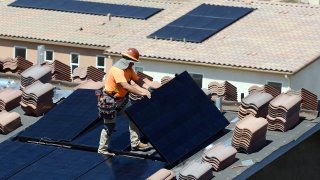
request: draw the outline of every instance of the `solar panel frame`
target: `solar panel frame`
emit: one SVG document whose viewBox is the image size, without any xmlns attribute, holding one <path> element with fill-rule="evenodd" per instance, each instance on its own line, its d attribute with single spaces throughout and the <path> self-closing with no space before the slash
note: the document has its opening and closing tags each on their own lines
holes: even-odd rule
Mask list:
<svg viewBox="0 0 320 180">
<path fill-rule="evenodd" d="M 54 0 L 56 1 L 48 0 L 17 0 L 7 6 L 26 8 L 30 8 L 50 10 L 63 11 L 67 12 L 80 13 L 88 14 L 103 15 L 107 15 L 111 14 L 113 16 L 129 18 L 141 19 L 145 20 L 164 9 L 149 7 L 144 7 L 127 5 L 115 4 L 104 3 L 98 2 L 80 1 L 68 0 Z"/>
<path fill-rule="evenodd" d="M 136 125 L 157 151 L 168 163 L 173 164 L 182 160 L 192 154 L 194 150 L 204 145 L 208 145 L 207 141 L 214 137 L 217 133 L 225 128 L 229 123 L 227 120 L 215 106 L 212 102 L 196 84 L 187 72 L 183 72 L 167 83 L 160 88 L 154 91 L 151 99 L 143 99 L 125 110 L 129 117 Z"/>
</svg>

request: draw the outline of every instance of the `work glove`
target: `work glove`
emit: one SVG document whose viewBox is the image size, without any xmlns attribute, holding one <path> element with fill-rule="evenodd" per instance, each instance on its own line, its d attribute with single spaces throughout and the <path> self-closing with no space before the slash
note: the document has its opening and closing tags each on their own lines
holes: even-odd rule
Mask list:
<svg viewBox="0 0 320 180">
<path fill-rule="evenodd" d="M 156 89 L 152 87 L 150 85 L 147 90 L 151 93 Z"/>
</svg>

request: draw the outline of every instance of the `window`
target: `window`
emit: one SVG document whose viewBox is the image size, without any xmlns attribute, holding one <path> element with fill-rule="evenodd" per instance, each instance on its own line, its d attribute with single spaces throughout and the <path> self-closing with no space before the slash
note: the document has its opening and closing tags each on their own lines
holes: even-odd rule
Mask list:
<svg viewBox="0 0 320 180">
<path fill-rule="evenodd" d="M 51 50 L 46 50 L 45 53 L 45 61 L 53 61 L 54 59 L 54 52 Z"/>
<path fill-rule="evenodd" d="M 202 83 L 203 75 L 199 74 L 197 74 L 189 73 L 189 74 L 200 88 L 202 88 Z"/>
<path fill-rule="evenodd" d="M 14 47 L 14 58 L 16 58 L 17 56 L 24 57 L 22 58 L 26 59 L 26 48 L 24 47 Z"/>
<path fill-rule="evenodd" d="M 276 82 L 267 82 L 267 84 L 277 89 L 281 92 L 283 91 L 281 91 L 282 87 L 282 83 Z"/>
<path fill-rule="evenodd" d="M 97 68 L 103 71 L 105 70 L 105 57 L 103 56 L 97 56 L 96 59 L 96 68 Z"/>
<path fill-rule="evenodd" d="M 73 74 L 74 69 L 78 67 L 79 67 L 80 55 L 77 53 L 71 53 L 71 64 L 70 62 L 71 67 L 71 71 Z"/>
<path fill-rule="evenodd" d="M 142 72 L 143 72 L 143 67 L 135 66 L 134 68 L 135 72 L 139 72 L 137 71 Z"/>
</svg>

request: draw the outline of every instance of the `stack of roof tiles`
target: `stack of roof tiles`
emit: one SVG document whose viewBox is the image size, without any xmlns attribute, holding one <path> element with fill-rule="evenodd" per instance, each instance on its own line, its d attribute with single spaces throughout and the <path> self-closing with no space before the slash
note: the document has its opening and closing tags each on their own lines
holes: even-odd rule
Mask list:
<svg viewBox="0 0 320 180">
<path fill-rule="evenodd" d="M 48 83 L 51 79 L 51 70 L 50 66 L 44 65 L 43 66 L 39 65 L 34 65 L 29 68 L 21 73 L 21 87 L 24 88 L 39 80 L 40 81 L 43 83 Z"/>
<path fill-rule="evenodd" d="M 87 74 L 87 67 L 78 67 L 73 70 L 72 78 L 74 82 L 80 82 L 86 80 Z"/>
<path fill-rule="evenodd" d="M 159 170 L 149 177 L 148 176 L 147 180 L 174 180 L 176 176 L 174 172 L 170 170 L 162 168 L 162 169 Z"/>
<path fill-rule="evenodd" d="M 301 109 L 316 111 L 318 110 L 318 104 L 317 95 L 316 95 L 309 91 L 303 88 L 301 90 L 297 91 L 289 90 L 289 91 L 285 93 L 290 95 L 293 94 L 299 95 L 302 99 L 301 104 Z"/>
<path fill-rule="evenodd" d="M 251 86 L 248 90 L 249 92 L 249 94 L 251 94 L 255 92 L 263 92 L 268 93 L 272 95 L 274 97 L 278 96 L 281 92 L 277 89 L 267 84 L 265 85 L 264 85 L 260 87 L 256 85 Z"/>
<path fill-rule="evenodd" d="M 242 151 L 246 153 L 251 153 L 263 147 L 266 143 L 266 135 L 268 124 L 267 120 L 263 118 L 257 118 L 253 116 L 249 115 L 240 121 L 238 121 L 234 130 L 232 140 L 232 146 L 236 148 L 238 151 Z"/>
<path fill-rule="evenodd" d="M 223 98 L 223 100 L 230 101 L 237 101 L 237 88 L 233 85 L 227 81 L 220 83 L 214 81 L 208 84 L 208 88 L 212 93 L 212 94 Z"/>
<path fill-rule="evenodd" d="M 16 70 L 18 66 L 16 60 L 11 58 L 7 58 L 2 60 L 1 59 L 2 70 L 1 68 L 2 72 L 16 72 Z"/>
<path fill-rule="evenodd" d="M 262 117 L 266 118 L 266 116 L 268 113 L 268 107 L 270 102 L 273 98 L 273 96 L 271 94 L 262 92 L 256 92 L 250 94 L 241 100 L 241 104 L 239 107 L 238 115 L 240 120 L 244 118 L 244 117 L 248 115 L 252 115 L 255 117 Z"/>
<path fill-rule="evenodd" d="M 0 111 L 6 110 L 9 111 L 13 109 L 18 106 L 21 99 L 22 93 L 23 92 L 19 90 L 15 90 L 10 88 L 6 88 L 2 90 L 0 90 Z"/>
<path fill-rule="evenodd" d="M 169 76 L 165 76 L 161 78 L 161 83 L 162 85 L 167 83 L 168 82 L 173 78 Z"/>
<path fill-rule="evenodd" d="M 271 101 L 269 105 L 268 113 L 267 117 L 268 123 L 268 129 L 271 130 L 279 130 L 284 132 L 288 130 L 298 123 L 299 121 L 299 114 L 301 102 L 302 98 L 298 95 L 292 94 L 291 95 L 282 93 Z"/>
<path fill-rule="evenodd" d="M 7 58 L 3 60 L 1 60 L 1 63 L 0 63 L 2 67 L 0 70 L 3 72 L 19 73 L 17 74 L 19 74 L 33 65 L 33 63 L 19 56 L 18 55 L 15 59 L 9 58 Z"/>
<path fill-rule="evenodd" d="M 218 171 L 223 169 L 229 166 L 236 161 L 236 158 L 235 158 L 237 151 L 234 147 L 230 146 L 227 146 L 222 143 L 220 143 L 218 144 L 204 152 L 203 156 L 202 157 L 202 161 L 210 163 L 212 167 L 215 171 Z"/>
<path fill-rule="evenodd" d="M 67 65 L 55 59 L 53 63 L 46 63 L 51 67 L 52 71 L 52 78 L 56 80 L 67 81 L 71 82 L 71 70 L 70 66 Z"/>
<path fill-rule="evenodd" d="M 137 71 L 137 75 L 140 79 L 144 80 L 142 79 L 147 79 L 151 81 L 153 81 L 153 77 L 150 76 L 139 71 Z"/>
<path fill-rule="evenodd" d="M 43 84 L 42 82 L 38 81 L 37 81 L 32 84 L 24 89 L 23 92 L 20 104 L 22 109 L 27 113 L 25 114 L 33 114 L 37 116 L 43 115 L 45 113 L 53 107 L 53 101 L 52 99 L 54 94 L 53 87 L 51 84 L 47 83 Z"/>
<path fill-rule="evenodd" d="M 89 66 L 87 69 L 87 79 L 90 79 L 96 82 L 100 81 L 104 81 L 103 80 L 105 73 L 105 72 L 92 66 Z"/>
<path fill-rule="evenodd" d="M 20 115 L 16 112 L 10 112 L 12 113 L 5 111 L 1 111 L 0 114 L 0 132 L 3 134 L 7 134 L 13 131 L 22 125 L 21 122 Z"/>
<path fill-rule="evenodd" d="M 180 180 L 207 180 L 212 178 L 213 176 L 212 172 L 212 168 L 210 164 L 206 162 L 197 162 L 193 161 L 182 169 L 180 172 L 179 177 Z"/>
<path fill-rule="evenodd" d="M 73 73 L 73 77 L 72 77 L 74 82 L 79 82 L 84 81 L 88 79 L 90 79 L 97 82 L 98 81 L 102 81 L 104 77 L 105 73 L 105 72 L 92 66 L 88 66 L 90 67 L 78 67 L 74 69 Z"/>
<path fill-rule="evenodd" d="M 86 80 L 82 82 L 78 86 L 74 87 L 74 90 L 79 89 L 101 89 L 104 85 L 104 83 L 100 81 L 96 82 L 90 79 L 88 80 Z"/>
</svg>

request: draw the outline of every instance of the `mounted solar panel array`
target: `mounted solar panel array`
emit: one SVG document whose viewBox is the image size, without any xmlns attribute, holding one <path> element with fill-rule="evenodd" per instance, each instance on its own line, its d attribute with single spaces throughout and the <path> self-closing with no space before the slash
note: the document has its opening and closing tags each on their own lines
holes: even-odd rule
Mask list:
<svg viewBox="0 0 320 180">
<path fill-rule="evenodd" d="M 154 91 L 151 99 L 144 99 L 131 106 L 126 109 L 126 112 L 130 118 L 137 126 L 143 134 L 157 151 L 168 163 L 173 164 L 182 161 L 194 152 L 197 148 L 208 145 L 213 142 L 208 142 L 229 124 L 227 120 L 215 106 L 212 102 L 197 85 L 187 72 L 184 72 Z"/>
<path fill-rule="evenodd" d="M 97 98 L 95 94 L 94 90 L 82 89 L 78 89 L 69 96 L 64 101 L 57 105 L 43 117 L 37 122 L 18 135 L 19 138 L 42 139 L 50 140 L 55 141 L 71 141 L 89 126 L 93 123 L 98 119 L 97 102 Z"/>
<path fill-rule="evenodd" d="M 221 30 L 225 28 L 239 19 L 253 11 L 254 9 L 250 8 L 236 7 L 222 6 L 203 4 L 196 8 L 174 21 L 155 32 L 148 36 L 148 38 L 160 39 L 182 41 L 200 43 Z"/>
<path fill-rule="evenodd" d="M 96 2 L 79 1 L 73 0 L 18 0 L 8 5 L 11 6 L 16 7 L 31 8 L 51 10 L 81 13 L 99 15 L 107 15 L 109 14 L 113 16 L 130 18 L 141 19 L 147 19 L 157 13 L 163 9 L 156 8 L 144 7 L 124 5 L 112 4 Z"/>
<path fill-rule="evenodd" d="M 56 147 L 50 146 L 45 146 L 37 144 L 33 144 L 25 143 L 10 141 L 6 141 L 1 143 L 0 144 L 0 179 L 7 179 L 17 173 L 24 169 L 45 156 L 56 150 Z"/>
<path fill-rule="evenodd" d="M 164 167 L 166 163 L 145 159 L 141 159 L 130 157 L 124 157 L 118 156 L 107 159 L 106 157 L 94 152 L 88 152 L 64 148 L 59 148 L 51 146 L 10 141 L 6 141 L 1 143 L 0 144 L 0 179 L 26 179 L 26 177 L 33 179 L 145 179 L 158 170 Z"/>
</svg>

